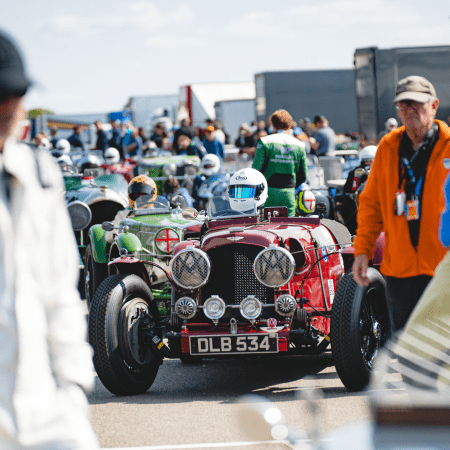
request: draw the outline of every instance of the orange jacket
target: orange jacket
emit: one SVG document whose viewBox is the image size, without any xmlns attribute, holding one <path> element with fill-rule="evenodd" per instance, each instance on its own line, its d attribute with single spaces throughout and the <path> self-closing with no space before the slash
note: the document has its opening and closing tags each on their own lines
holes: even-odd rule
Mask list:
<svg viewBox="0 0 450 450">
<path fill-rule="evenodd" d="M 411 243 L 407 221 L 405 215 L 397 216 L 394 213 L 395 200 L 398 189 L 399 146 L 405 127 L 401 127 L 391 132 L 380 141 L 374 162 L 364 190 L 360 196 L 357 217 L 358 226 L 354 243 L 355 255 L 366 254 L 370 259 L 373 255 L 376 239 L 381 231 L 385 231 L 385 244 L 384 257 L 380 269 L 383 275 L 401 278 L 423 275 L 433 276 L 436 267 L 443 258 L 446 252 L 438 240 L 439 219 L 444 207 L 443 185 L 450 168 L 450 128 L 442 122 L 435 120 L 439 127 L 439 136 L 428 162 L 423 190 L 421 219 L 418 245 L 416 250 Z"/>
</svg>

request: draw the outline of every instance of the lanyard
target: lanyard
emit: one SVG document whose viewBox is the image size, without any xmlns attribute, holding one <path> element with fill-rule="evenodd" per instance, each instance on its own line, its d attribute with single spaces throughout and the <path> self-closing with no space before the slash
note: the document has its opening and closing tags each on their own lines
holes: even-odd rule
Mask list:
<svg viewBox="0 0 450 450">
<path fill-rule="evenodd" d="M 407 158 L 403 158 L 403 166 L 408 175 L 409 181 L 407 182 L 411 191 L 411 187 L 414 187 L 413 191 L 415 196 L 420 197 L 421 193 L 421 190 L 425 172 L 427 167 L 424 167 L 420 176 L 417 181 L 410 164 L 413 160 L 416 155 L 414 155 L 410 163 Z M 403 178 L 408 178 L 404 176 L 399 178 L 399 188 Z"/>
<path fill-rule="evenodd" d="M 439 134 L 439 127 L 435 123 L 427 134 L 417 150 L 413 154 L 409 160 L 406 156 L 408 152 L 408 146 L 412 150 L 410 141 L 405 132 L 400 144 L 399 153 L 399 176 L 398 187 L 400 191 L 404 180 L 406 181 L 405 188 L 405 193 L 410 197 L 414 196 L 420 199 L 422 192 L 424 180 L 429 158 L 437 141 Z M 419 177 L 418 169 L 414 174 L 413 166 L 416 161 L 418 166 L 421 168 Z"/>
</svg>

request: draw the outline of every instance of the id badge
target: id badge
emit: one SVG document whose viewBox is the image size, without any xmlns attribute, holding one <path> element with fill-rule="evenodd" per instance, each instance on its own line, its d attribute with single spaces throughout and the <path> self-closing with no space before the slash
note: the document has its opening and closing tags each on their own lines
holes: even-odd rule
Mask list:
<svg viewBox="0 0 450 450">
<path fill-rule="evenodd" d="M 405 192 L 399 191 L 396 193 L 395 208 L 395 215 L 400 216 L 404 214 L 405 210 L 406 197 Z"/>
<path fill-rule="evenodd" d="M 405 213 L 407 221 L 418 220 L 419 218 L 419 200 L 415 199 L 417 200 L 411 200 L 406 202 Z"/>
</svg>

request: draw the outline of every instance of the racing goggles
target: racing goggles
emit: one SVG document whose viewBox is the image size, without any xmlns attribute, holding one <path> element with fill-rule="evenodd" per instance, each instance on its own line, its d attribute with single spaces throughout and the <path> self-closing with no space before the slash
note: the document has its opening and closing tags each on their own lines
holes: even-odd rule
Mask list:
<svg viewBox="0 0 450 450">
<path fill-rule="evenodd" d="M 240 199 L 259 198 L 259 197 L 264 189 L 264 184 L 255 186 L 247 185 L 234 185 L 229 187 L 229 197 L 235 199 Z"/>
</svg>

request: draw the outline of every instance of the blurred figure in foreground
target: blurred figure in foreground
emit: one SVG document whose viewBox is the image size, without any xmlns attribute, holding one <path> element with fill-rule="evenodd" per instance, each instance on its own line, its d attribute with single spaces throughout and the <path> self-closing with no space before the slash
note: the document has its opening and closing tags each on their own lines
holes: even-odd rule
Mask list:
<svg viewBox="0 0 450 450">
<path fill-rule="evenodd" d="M 0 448 L 5 450 L 98 449 L 98 442 L 88 419 L 88 404 L 84 391 L 93 388 L 94 376 L 91 348 L 86 340 L 86 312 L 77 290 L 78 276 L 78 252 L 68 213 L 63 201 L 64 186 L 59 168 L 49 153 L 16 141 L 11 135 L 22 114 L 21 101 L 30 84 L 25 74 L 21 57 L 11 40 L 0 32 L 0 302 L 0 412 Z"/>
</svg>

